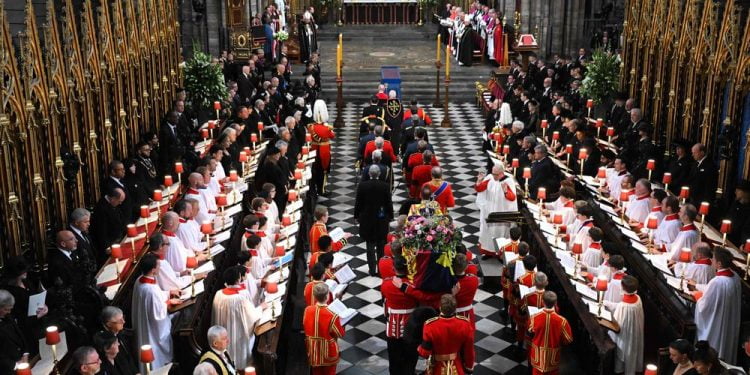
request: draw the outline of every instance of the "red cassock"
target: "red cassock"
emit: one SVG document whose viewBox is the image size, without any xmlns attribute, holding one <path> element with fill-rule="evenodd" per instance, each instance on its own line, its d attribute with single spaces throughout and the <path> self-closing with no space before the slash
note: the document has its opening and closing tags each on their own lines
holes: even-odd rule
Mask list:
<svg viewBox="0 0 750 375">
<path fill-rule="evenodd" d="M 409 158 L 407 162 L 407 166 L 405 176 L 407 182 L 411 182 L 411 177 L 414 168 L 418 166 L 423 164 L 423 154 L 419 152 L 415 152 L 409 156 Z M 436 156 L 433 156 L 431 162 L 431 166 L 439 166 L 439 162 Z"/>
<path fill-rule="evenodd" d="M 558 374 L 560 359 L 560 350 L 563 345 L 567 345 L 573 341 L 572 331 L 566 319 L 558 314 L 552 309 L 545 309 L 531 318 L 529 324 L 528 333 L 531 344 L 529 350 L 529 362 L 532 367 L 532 375 L 538 375 L 545 374 L 554 375 Z"/>
<path fill-rule="evenodd" d="M 423 342 L 418 348 L 419 355 L 426 358 L 431 357 L 431 371 L 427 373 L 434 375 L 451 374 L 464 375 L 464 368 L 473 368 L 475 356 L 474 347 L 474 327 L 466 317 L 460 316 L 445 317 L 439 316 L 426 321 L 423 330 Z"/>
<path fill-rule="evenodd" d="M 383 146 L 382 152 L 384 153 L 383 157 L 388 157 L 391 163 L 395 162 L 397 158 L 395 154 L 392 146 L 390 141 L 385 140 Z M 364 156 L 364 160 L 369 160 L 372 154 L 376 149 L 374 141 L 370 141 L 365 145 Z"/>
<path fill-rule="evenodd" d="M 521 342 L 528 338 L 526 334 L 528 328 L 530 316 L 528 309 L 529 306 L 541 309 L 544 308 L 543 296 L 544 290 L 535 289 L 534 291 L 522 297 L 519 305 L 518 318 L 517 341 Z M 556 304 L 555 308 L 555 312 L 560 312 Z"/>
<path fill-rule="evenodd" d="M 384 279 L 396 276 L 393 267 L 393 260 L 392 256 L 383 256 L 378 262 L 378 269 L 381 279 Z"/>
<path fill-rule="evenodd" d="M 494 30 L 494 56 L 497 63 L 501 66 L 507 66 L 507 62 L 505 60 L 506 51 L 505 50 L 505 44 L 503 32 L 503 28 L 502 24 L 497 24 Z"/>
<path fill-rule="evenodd" d="M 314 280 L 307 283 L 304 290 L 304 299 L 306 303 L 306 306 L 311 306 L 315 304 L 315 301 L 312 292 L 314 286 L 319 283 L 323 283 L 323 281 L 318 280 Z M 329 291 L 329 297 L 327 303 L 333 302 L 333 296 Z"/>
<path fill-rule="evenodd" d="M 432 120 L 431 119 L 422 108 L 418 108 L 417 114 L 420 119 L 424 121 L 426 125 L 430 126 L 432 124 Z M 412 114 L 411 109 L 408 109 L 404 111 L 403 119 L 404 121 L 412 117 Z"/>
<path fill-rule="evenodd" d="M 339 360 L 339 351 L 337 339 L 344 336 L 344 329 L 337 314 L 333 313 L 324 305 L 320 305 L 316 304 L 305 308 L 303 319 L 303 324 L 309 366 L 311 366 L 311 375 L 334 375 L 336 372 L 336 367 Z"/>
<path fill-rule="evenodd" d="M 414 198 L 419 198 L 420 194 L 419 190 L 423 184 L 429 182 L 432 178 L 431 171 L 433 166 L 421 164 L 423 165 L 416 166 L 412 171 L 411 180 L 411 184 L 409 187 L 410 192 L 410 196 Z"/>
<path fill-rule="evenodd" d="M 455 202 L 453 193 L 450 184 L 447 184 L 446 188 L 437 196 L 433 200 L 439 203 L 443 212 L 447 214 L 448 212 L 448 208 L 455 206 Z M 438 180 L 433 180 L 425 184 L 425 185 L 429 186 L 433 194 L 439 189 L 443 182 Z"/>
<path fill-rule="evenodd" d="M 312 226 L 309 233 L 309 238 L 310 252 L 315 253 L 319 251 L 318 242 L 319 238 L 323 236 L 328 235 L 327 229 L 325 224 L 319 222 L 315 222 Z M 332 243 L 331 250 L 335 252 L 340 250 L 347 244 L 346 239 L 342 238 L 341 240 Z"/>
<path fill-rule="evenodd" d="M 456 314 L 468 318 L 474 326 L 475 318 L 473 306 L 473 302 L 479 283 L 478 277 L 473 274 L 457 275 L 457 282 L 460 286 L 458 292 L 455 296 L 456 300 Z"/>
<path fill-rule="evenodd" d="M 390 338 L 399 339 L 403 336 L 403 331 L 410 316 L 414 309 L 417 305 L 417 301 L 412 297 L 404 293 L 393 285 L 393 277 L 383 278 L 381 286 L 381 293 L 385 301 L 384 308 L 385 315 L 387 319 L 386 324 L 386 336 Z M 407 278 L 402 278 L 402 281 L 406 282 Z"/>
<path fill-rule="evenodd" d="M 331 155 L 331 151 L 330 140 L 335 138 L 335 134 L 330 126 L 322 123 L 316 123 L 309 125 L 308 130 L 312 138 L 311 149 L 317 151 L 317 160 L 319 160 L 324 171 L 328 172 L 330 167 Z"/>
</svg>

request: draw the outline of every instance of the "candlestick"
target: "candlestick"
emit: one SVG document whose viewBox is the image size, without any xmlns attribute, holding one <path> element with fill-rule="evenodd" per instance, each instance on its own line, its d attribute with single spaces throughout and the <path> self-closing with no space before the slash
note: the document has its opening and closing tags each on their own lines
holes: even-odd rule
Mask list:
<svg viewBox="0 0 750 375">
<path fill-rule="evenodd" d="M 691 259 L 691 249 L 687 247 L 683 247 L 680 252 L 678 261 L 686 264 L 682 264 L 680 290 L 684 289 L 684 280 L 685 270 L 687 267 L 686 263 L 689 263 Z"/>
<path fill-rule="evenodd" d="M 608 143 L 612 144 L 612 138 L 614 135 L 614 128 L 612 127 L 608 127 L 607 130 Z"/>
<path fill-rule="evenodd" d="M 450 50 L 450 46 L 446 46 L 446 56 L 445 62 L 446 60 L 445 67 L 445 80 L 446 82 L 450 82 L 450 57 L 451 55 Z"/>
<path fill-rule="evenodd" d="M 56 345 L 60 343 L 60 337 L 59 332 L 57 326 L 50 326 L 46 328 L 45 336 L 46 344 L 51 346 L 53 357 L 53 367 L 57 375 L 61 374 L 60 373 L 58 368 L 58 364 L 59 360 L 57 356 Z"/>
<path fill-rule="evenodd" d="M 723 235 L 722 244 L 722 246 L 726 246 L 727 233 L 731 232 L 731 227 L 732 225 L 731 220 L 728 220 L 724 219 L 726 220 L 722 220 L 722 225 L 721 223 L 720 231 Z"/>
<path fill-rule="evenodd" d="M 667 172 L 665 172 L 663 176 L 662 183 L 666 184 L 665 185 L 665 191 L 667 191 L 669 190 L 668 186 L 670 182 L 671 184 L 672 178 L 672 177 L 671 173 Z"/>
<path fill-rule="evenodd" d="M 436 54 L 436 61 L 440 62 L 441 58 L 440 54 L 441 50 L 441 34 L 439 34 L 437 35 Z"/>
</svg>

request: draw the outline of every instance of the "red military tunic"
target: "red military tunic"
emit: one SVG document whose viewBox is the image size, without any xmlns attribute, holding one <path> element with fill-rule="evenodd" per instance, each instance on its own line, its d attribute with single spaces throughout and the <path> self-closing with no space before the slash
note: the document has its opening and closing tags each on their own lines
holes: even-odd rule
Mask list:
<svg viewBox="0 0 750 375">
<path fill-rule="evenodd" d="M 464 368 L 473 368 L 475 356 L 474 347 L 474 327 L 466 317 L 460 316 L 445 317 L 441 316 L 425 321 L 423 332 L 423 340 L 418 349 L 419 356 L 432 359 L 428 366 L 427 374 L 440 375 L 447 374 L 464 375 Z"/>
<path fill-rule="evenodd" d="M 389 278 L 395 276 L 395 272 L 393 268 L 393 256 L 383 256 L 378 262 L 378 269 L 381 279 Z"/>
<path fill-rule="evenodd" d="M 433 200 L 439 203 L 443 212 L 447 214 L 448 212 L 448 208 L 455 206 L 455 202 L 453 193 L 450 184 L 447 184 L 446 190 L 445 188 L 440 195 L 436 196 Z M 433 194 L 439 189 L 443 182 L 442 180 L 434 180 L 434 179 L 424 185 L 429 186 Z"/>
<path fill-rule="evenodd" d="M 508 304 L 507 308 L 510 314 L 510 307 L 513 303 L 512 287 L 514 272 L 513 268 L 518 267 L 523 267 L 523 257 L 519 256 L 519 257 L 512 261 L 508 262 L 503 269 L 501 277 L 501 285 L 503 293 L 504 298 Z"/>
<path fill-rule="evenodd" d="M 414 152 L 416 153 L 411 154 L 406 162 L 405 174 L 405 178 L 407 182 L 411 182 L 411 176 L 414 168 L 418 166 L 423 164 L 423 153 L 419 152 Z M 440 166 L 439 161 L 435 155 L 433 155 L 430 165 L 433 166 Z"/>
<path fill-rule="evenodd" d="M 303 319 L 303 325 L 309 366 L 311 366 L 311 375 L 334 375 L 336 371 L 336 367 L 339 360 L 339 351 L 337 339 L 343 337 L 345 331 L 337 314 L 330 311 L 325 304 L 316 304 L 305 308 Z"/>
<path fill-rule="evenodd" d="M 418 108 L 417 112 L 417 116 L 422 120 L 423 120 L 426 125 L 429 126 L 433 123 L 431 119 L 422 108 Z M 403 120 L 406 121 L 406 120 L 411 118 L 412 114 L 411 109 L 408 109 L 404 111 Z"/>
<path fill-rule="evenodd" d="M 529 349 L 529 363 L 532 368 L 532 375 L 539 375 L 544 374 L 557 375 L 560 361 L 560 350 L 561 346 L 569 344 L 573 341 L 572 331 L 566 319 L 557 313 L 552 309 L 545 308 L 543 311 L 530 318 L 528 333 L 531 341 L 531 345 Z"/>
<path fill-rule="evenodd" d="M 404 328 L 410 316 L 417 304 L 416 299 L 404 293 L 393 285 L 393 278 L 399 276 L 394 276 L 383 279 L 381 286 L 381 291 L 384 301 L 384 311 L 387 319 L 386 324 L 386 336 L 390 338 L 398 339 L 402 338 Z M 400 278 L 405 282 L 408 280 L 404 277 Z"/>
<path fill-rule="evenodd" d="M 414 198 L 420 198 L 420 189 L 422 185 L 430 181 L 432 177 L 431 172 L 433 166 L 423 164 L 415 167 L 412 172 L 411 177 L 411 183 L 409 187 L 410 196 Z"/>
<path fill-rule="evenodd" d="M 475 318 L 473 306 L 473 301 L 479 284 L 479 280 L 477 276 L 473 274 L 465 274 L 463 275 L 457 275 L 457 282 L 460 286 L 458 292 L 455 296 L 456 300 L 456 314 L 467 318 L 472 322 L 472 326 L 475 322 Z"/>
<path fill-rule="evenodd" d="M 319 283 L 323 283 L 325 281 L 314 280 L 307 283 L 304 290 L 304 299 L 306 303 L 306 306 L 311 306 L 315 304 L 315 301 L 312 293 L 313 287 Z M 327 303 L 333 302 L 333 295 L 329 291 L 329 297 Z"/>
<path fill-rule="evenodd" d="M 518 314 L 519 320 L 518 319 L 517 341 L 520 342 L 527 338 L 526 333 L 528 329 L 529 321 L 531 316 L 528 309 L 529 306 L 540 309 L 544 308 L 543 295 L 545 290 L 534 289 L 534 291 L 522 297 L 520 301 Z M 555 308 L 555 312 L 560 312 L 556 304 Z"/>
<path fill-rule="evenodd" d="M 518 328 L 519 318 L 519 311 L 521 300 L 520 291 L 518 285 L 524 285 L 528 287 L 532 287 L 533 285 L 535 271 L 526 271 L 518 280 L 513 282 L 511 289 L 511 294 L 513 297 L 513 302 L 510 307 L 509 311 L 509 315 L 515 320 Z M 523 266 L 523 262 L 519 263 L 516 263 L 516 267 Z"/>
<path fill-rule="evenodd" d="M 323 236 L 328 235 L 328 232 L 325 224 L 316 221 L 312 226 L 309 233 L 309 242 L 311 255 L 319 251 L 318 242 L 319 238 Z M 340 250 L 347 244 L 346 239 L 342 238 L 341 240 L 332 243 L 331 250 L 335 252 Z"/>
<path fill-rule="evenodd" d="M 382 151 L 384 157 L 388 157 L 391 163 L 395 163 L 397 158 L 390 142 L 385 139 Z M 368 160 L 376 149 L 374 141 L 370 141 L 365 145 L 364 156 L 363 154 L 365 160 Z"/>
<path fill-rule="evenodd" d="M 314 123 L 308 126 L 308 130 L 312 137 L 311 150 L 317 150 L 316 164 L 319 161 L 324 172 L 328 172 L 330 167 L 331 155 L 330 139 L 336 138 L 331 126 L 323 123 Z"/>
</svg>

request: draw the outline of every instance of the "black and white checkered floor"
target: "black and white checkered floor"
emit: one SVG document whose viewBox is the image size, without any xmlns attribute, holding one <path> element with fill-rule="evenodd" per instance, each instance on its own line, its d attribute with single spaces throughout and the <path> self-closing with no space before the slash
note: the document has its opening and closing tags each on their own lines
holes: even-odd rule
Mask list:
<svg viewBox="0 0 750 375">
<path fill-rule="evenodd" d="M 329 179 L 329 198 L 321 197 L 319 203 L 329 208 L 329 228 L 339 227 L 355 234 L 350 244 L 343 251 L 356 257 L 350 263 L 358 277 L 348 288 L 343 300 L 347 306 L 358 310 L 359 314 L 348 323 L 344 339 L 340 340 L 341 360 L 336 373 L 343 374 L 371 375 L 388 374 L 388 357 L 385 338 L 385 321 L 379 289 L 381 278 L 368 276 L 364 243 L 356 237 L 359 228 L 353 223 L 353 214 L 356 185 L 354 165 L 357 149 L 358 121 L 364 105 L 349 103 L 343 109 L 345 128 L 336 130 L 337 136 L 333 144 L 333 171 Z M 477 254 L 476 245 L 478 241 L 478 212 L 474 203 L 475 193 L 473 188 L 477 172 L 484 169 L 486 160 L 481 151 L 482 114 L 473 103 L 453 103 L 449 109 L 453 128 L 439 128 L 444 113 L 442 109 L 427 108 L 435 126 L 428 129 L 430 140 L 443 167 L 445 176 L 452 186 L 456 200 L 456 208 L 451 210 L 451 215 L 462 229 L 466 246 Z M 511 346 L 513 334 L 501 318 L 498 310 L 503 306 L 498 291 L 480 285 L 475 298 L 474 308 L 477 316 L 475 340 L 476 362 L 475 374 L 527 374 L 528 368 L 524 355 Z M 405 187 L 402 183 L 393 194 L 395 211 L 408 196 Z M 335 105 L 328 105 L 332 123 L 336 115 Z M 425 364 L 423 359 L 417 369 L 424 369 Z M 401 177 L 397 167 L 397 181 Z"/>
</svg>

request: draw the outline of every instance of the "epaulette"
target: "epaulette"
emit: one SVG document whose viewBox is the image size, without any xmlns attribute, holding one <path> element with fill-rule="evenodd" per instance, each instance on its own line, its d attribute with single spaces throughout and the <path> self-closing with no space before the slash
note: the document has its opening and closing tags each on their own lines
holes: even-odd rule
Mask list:
<svg viewBox="0 0 750 375">
<path fill-rule="evenodd" d="M 424 323 L 425 325 L 438 320 L 439 317 L 434 317 L 429 319 Z"/>
<path fill-rule="evenodd" d="M 470 322 L 470 319 L 467 317 L 462 315 L 456 314 L 455 317 L 462 320 L 469 322 Z"/>
</svg>

